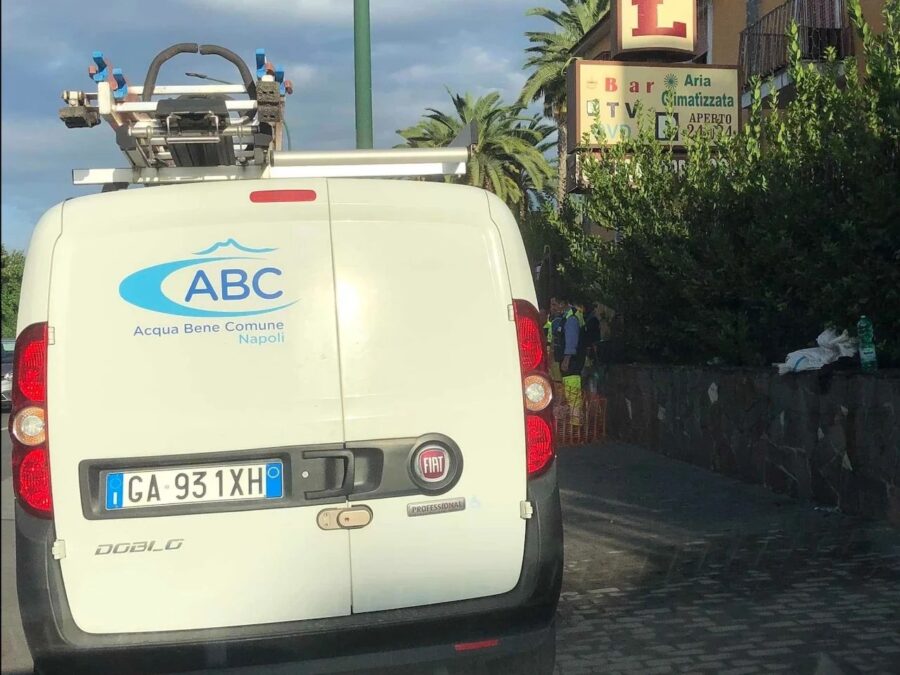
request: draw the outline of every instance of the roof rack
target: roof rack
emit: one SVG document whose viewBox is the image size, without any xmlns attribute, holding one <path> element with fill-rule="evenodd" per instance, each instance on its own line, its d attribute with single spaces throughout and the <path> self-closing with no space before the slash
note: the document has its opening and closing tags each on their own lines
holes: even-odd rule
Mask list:
<svg viewBox="0 0 900 675">
<path fill-rule="evenodd" d="M 60 119 L 70 128 L 91 128 L 105 121 L 115 130 L 117 144 L 131 165 L 127 168 L 73 170 L 74 185 L 103 185 L 105 191 L 124 188 L 131 184 L 157 184 L 257 178 L 462 175 L 476 138 L 474 125 L 468 126 L 448 148 L 401 148 L 382 150 L 299 152 L 283 149 L 285 97 L 294 91 L 282 68 L 271 65 L 263 49 L 256 50 L 256 78 L 236 53 L 219 46 L 178 43 L 160 52 L 152 61 L 142 86 L 130 85 L 119 68 L 113 68 L 102 52 L 95 51 L 88 73 L 97 86 L 97 92 L 64 91 L 62 97 L 67 105 L 60 110 Z M 160 67 L 168 60 L 183 53 L 220 56 L 236 66 L 242 84 L 188 85 L 156 85 Z"/>
</svg>

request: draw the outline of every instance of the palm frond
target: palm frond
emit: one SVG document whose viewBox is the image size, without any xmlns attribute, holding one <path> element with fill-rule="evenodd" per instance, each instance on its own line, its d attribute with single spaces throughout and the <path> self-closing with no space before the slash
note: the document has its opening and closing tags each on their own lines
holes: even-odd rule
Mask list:
<svg viewBox="0 0 900 675">
<path fill-rule="evenodd" d="M 452 107 L 452 113 L 429 107 L 418 123 L 396 133 L 405 141 L 404 147 L 442 147 L 448 145 L 465 125 L 474 121 L 479 131 L 476 149 L 467 166 L 467 175 L 460 179 L 468 184 L 491 190 L 509 204 L 520 204 L 529 190 L 539 190 L 553 177 L 553 168 L 544 155 L 549 146 L 547 140 L 557 128 L 549 124 L 538 115 L 524 115 L 521 101 L 506 105 L 498 92 L 490 92 L 477 98 L 468 93 L 448 92 Z"/>
</svg>

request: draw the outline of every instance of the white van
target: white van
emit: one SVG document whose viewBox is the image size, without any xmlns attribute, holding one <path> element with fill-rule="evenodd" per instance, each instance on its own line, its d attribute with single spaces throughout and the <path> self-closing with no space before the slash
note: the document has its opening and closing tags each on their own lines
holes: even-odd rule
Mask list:
<svg viewBox="0 0 900 675">
<path fill-rule="evenodd" d="M 545 355 L 529 267 L 515 219 L 498 197 L 479 189 L 441 183 L 365 179 L 272 179 L 228 181 L 122 190 L 77 198 L 52 207 L 37 224 L 28 252 L 19 312 L 10 425 L 16 502 L 18 596 L 27 640 L 39 672 L 165 672 L 292 662 L 283 672 L 336 672 L 411 664 L 489 662 L 508 673 L 551 673 L 555 654 L 554 618 L 562 572 L 562 534 Z"/>
</svg>

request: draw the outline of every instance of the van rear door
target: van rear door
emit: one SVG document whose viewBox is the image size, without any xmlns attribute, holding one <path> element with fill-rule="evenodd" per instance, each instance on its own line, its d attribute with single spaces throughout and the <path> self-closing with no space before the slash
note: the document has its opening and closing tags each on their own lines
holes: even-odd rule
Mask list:
<svg viewBox="0 0 900 675">
<path fill-rule="evenodd" d="M 366 466 L 357 461 L 357 489 L 351 500 L 372 510 L 371 523 L 350 531 L 354 613 L 430 604 L 498 594 L 511 590 L 519 580 L 523 559 L 525 522 L 520 515 L 520 502 L 526 498 L 525 439 L 520 369 L 509 279 L 500 235 L 489 214 L 487 195 L 481 190 L 440 184 L 402 181 L 331 180 L 330 187 L 342 386 L 346 441 L 365 460 L 367 447 L 380 454 L 379 483 L 396 485 L 402 494 L 390 497 L 390 491 L 366 495 Z M 440 495 L 402 489 L 416 469 L 409 453 L 416 439 L 431 436 L 445 439 L 457 448 L 462 467 L 458 482 Z"/>
<path fill-rule="evenodd" d="M 82 198 L 65 203 L 62 232 L 54 250 L 49 312 L 52 339 L 48 354 L 48 429 L 55 526 L 65 552 L 60 564 L 68 602 L 78 627 L 90 633 L 146 632 L 257 624 L 350 614 L 349 531 L 317 527 L 316 516 L 323 504 L 345 501 L 325 496 L 343 480 L 343 433 L 327 184 L 321 180 L 272 180 L 144 188 Z M 190 495 L 210 494 L 230 500 L 162 505 L 160 496 L 185 493 L 179 470 L 188 471 Z M 193 471 L 206 471 L 202 490 Z M 265 497 L 258 481 L 265 469 Z"/>
</svg>

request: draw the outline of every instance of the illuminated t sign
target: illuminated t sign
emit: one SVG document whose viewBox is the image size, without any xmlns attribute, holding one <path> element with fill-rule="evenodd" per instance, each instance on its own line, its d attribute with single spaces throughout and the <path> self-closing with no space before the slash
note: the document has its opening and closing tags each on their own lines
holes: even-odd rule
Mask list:
<svg viewBox="0 0 900 675">
<path fill-rule="evenodd" d="M 682 59 L 685 54 L 695 54 L 696 26 L 696 0 L 613 0 L 616 42 L 613 55 L 614 58 L 630 53 L 653 52 L 647 55 L 655 58 L 666 52 L 672 53 Z"/>
<path fill-rule="evenodd" d="M 683 38 L 687 38 L 687 23 L 678 21 L 669 27 L 658 26 L 658 5 L 662 4 L 664 0 L 631 0 L 632 4 L 638 7 L 637 18 L 637 28 L 632 28 L 632 36 L 673 36 Z"/>
</svg>

